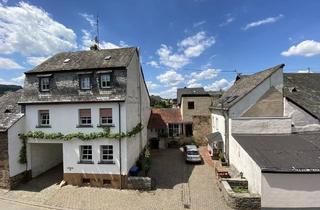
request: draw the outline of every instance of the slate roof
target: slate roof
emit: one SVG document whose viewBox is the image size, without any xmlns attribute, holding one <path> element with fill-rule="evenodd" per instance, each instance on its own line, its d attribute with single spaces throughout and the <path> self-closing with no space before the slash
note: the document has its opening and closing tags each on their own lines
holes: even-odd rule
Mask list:
<svg viewBox="0 0 320 210">
<path fill-rule="evenodd" d="M 298 134 L 276 135 L 232 135 L 241 146 L 258 165 L 262 170 L 263 172 L 284 173 L 320 173 L 320 133 L 303 133 Z"/>
<path fill-rule="evenodd" d="M 53 56 L 31 70 L 25 73 L 27 74 L 34 73 L 42 73 L 63 71 L 78 70 L 101 69 L 116 68 L 127 67 L 129 64 L 132 57 L 137 49 L 138 48 L 132 47 L 128 48 L 106 49 L 85 51 L 69 52 L 65 52 L 59 53 Z M 110 56 L 110 59 L 104 59 L 109 56 Z M 68 58 L 69 62 L 65 62 Z"/>
<path fill-rule="evenodd" d="M 20 119 L 23 115 L 21 112 L 20 106 L 17 103 L 21 96 L 23 92 L 23 90 L 19 90 L 15 92 L 10 92 L 0 97 L 0 132 L 4 132 L 5 131 L 13 125 L 16 121 Z"/>
<path fill-rule="evenodd" d="M 320 73 L 284 73 L 284 96 L 289 100 L 309 113 L 318 119 L 320 119 Z"/>
<path fill-rule="evenodd" d="M 278 70 L 283 68 L 285 64 L 281 64 L 274 67 L 256 73 L 251 75 L 247 75 L 236 81 L 234 85 L 229 88 L 222 96 L 213 106 L 215 108 L 229 108 L 231 107 L 245 96 L 250 92 L 256 87 Z"/>
<path fill-rule="evenodd" d="M 176 108 L 153 108 L 151 111 L 151 115 L 149 119 L 148 126 L 148 128 L 166 128 L 166 124 L 169 123 L 182 123 L 182 119 L 180 109 Z"/>
<path fill-rule="evenodd" d="M 177 91 L 177 104 L 181 104 L 181 97 L 184 96 L 209 96 L 209 93 L 204 90 L 204 88 L 200 87 L 202 88 L 188 88 L 184 87 L 186 88 L 178 88 Z"/>
</svg>

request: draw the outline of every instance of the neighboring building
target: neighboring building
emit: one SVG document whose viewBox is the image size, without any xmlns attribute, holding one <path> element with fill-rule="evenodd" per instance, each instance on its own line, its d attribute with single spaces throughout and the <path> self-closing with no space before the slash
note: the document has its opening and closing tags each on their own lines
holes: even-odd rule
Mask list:
<svg viewBox="0 0 320 210">
<path fill-rule="evenodd" d="M 99 186 L 126 187 L 126 180 L 129 170 L 135 163 L 147 142 L 147 126 L 150 114 L 150 101 L 139 59 L 139 53 L 137 48 L 122 48 L 118 49 L 98 50 L 60 53 L 50 58 L 32 70 L 25 73 L 26 77 L 24 87 L 24 93 L 20 102 L 25 108 L 25 120 L 24 131 L 42 131 L 46 133 L 57 133 L 68 134 L 80 132 L 84 133 L 99 132 L 108 127 L 112 133 L 127 133 L 140 123 L 144 126 L 143 130 L 134 136 L 117 139 L 110 139 L 100 138 L 95 140 L 83 141 L 79 139 L 73 139 L 69 141 L 38 139 L 29 139 L 27 143 L 27 170 L 35 177 L 62 162 L 64 179 L 68 184 L 78 185 L 87 184 Z M 22 167 L 19 172 L 26 171 Z"/>
<path fill-rule="evenodd" d="M 166 148 L 168 143 L 172 140 L 179 142 L 183 135 L 183 124 L 181 116 L 180 109 L 176 108 L 152 108 L 151 114 L 148 125 L 148 138 L 151 144 L 151 148 Z"/>
<path fill-rule="evenodd" d="M 25 164 L 19 164 L 19 154 L 22 144 L 18 134 L 24 130 L 24 116 L 21 112 L 20 108 L 17 103 L 21 96 L 23 90 L 19 90 L 16 92 L 11 92 L 4 95 L 0 98 L 0 158 L 0 188 L 13 189 L 18 183 L 28 178 L 31 174 L 24 173 L 26 166 Z"/>
<path fill-rule="evenodd" d="M 305 133 L 293 134 L 297 129 L 297 112 L 288 111 L 288 97 L 293 98 L 292 94 L 287 92 L 291 87 L 287 81 L 288 77 L 283 75 L 283 65 L 279 65 L 272 68 L 250 75 L 238 76 L 234 85 L 223 94 L 220 100 L 211 107 L 212 115 L 212 133 L 221 132 L 221 137 L 210 141 L 218 142 L 222 140 L 225 157 L 229 164 L 236 168 L 238 172 L 242 172 L 244 177 L 248 180 L 249 192 L 261 194 L 262 208 L 297 208 L 320 207 L 318 199 L 320 192 L 320 188 L 317 184 L 320 180 L 317 173 L 320 173 L 319 156 L 320 133 Z M 312 88 L 307 88 L 312 94 L 304 97 L 313 101 L 309 104 L 319 104 L 319 86 L 310 81 Z M 295 84 L 296 89 L 303 89 L 298 79 Z M 305 121 L 305 126 L 309 122 L 313 123 L 317 121 Z M 220 135 L 211 135 L 213 138 Z M 298 183 L 307 183 L 302 185 Z"/>
<path fill-rule="evenodd" d="M 319 131 L 320 129 L 320 73 L 284 73 L 284 94 L 285 100 L 284 104 L 285 110 L 285 115 L 292 117 L 293 129 L 294 132 L 313 131 Z"/>
<path fill-rule="evenodd" d="M 213 100 L 217 94 L 213 93 L 214 96 L 210 95 L 207 91 L 204 90 L 204 88 L 180 88 L 178 89 L 177 90 L 177 104 L 180 109 L 183 123 L 183 127 L 184 133 L 186 137 L 190 137 L 193 136 L 194 132 L 193 119 L 195 116 L 210 116 L 210 112 L 209 108 L 212 104 Z M 201 137 L 203 136 L 199 136 L 196 140 L 200 141 Z M 209 124 L 208 128 L 211 127 Z M 200 132 L 203 133 L 203 131 Z M 208 133 L 204 134 L 205 135 Z"/>
</svg>

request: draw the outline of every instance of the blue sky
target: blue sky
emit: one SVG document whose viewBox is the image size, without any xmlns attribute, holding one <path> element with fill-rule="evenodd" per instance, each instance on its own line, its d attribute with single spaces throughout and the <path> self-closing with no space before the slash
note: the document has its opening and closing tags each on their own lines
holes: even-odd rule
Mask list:
<svg viewBox="0 0 320 210">
<path fill-rule="evenodd" d="M 290 72 L 305 71 L 309 66 L 312 72 L 319 72 L 320 68 L 319 60 L 320 52 L 320 28 L 318 27 L 320 19 L 320 1 L 268 0 L 270 1 L 250 0 L 217 1 L 209 0 L 180 0 L 92 1 L 32 0 L 28 1 L 0 0 L 0 83 L 13 84 L 23 84 L 23 72 L 31 69 L 45 59 L 61 51 L 72 51 L 88 49 L 95 34 L 94 18 L 99 13 L 100 27 L 100 43 L 102 48 L 111 48 L 131 46 L 139 46 L 144 73 L 151 94 L 158 94 L 164 97 L 175 97 L 177 87 L 194 87 L 201 86 L 208 90 L 226 89 L 231 85 L 236 75 L 235 71 L 245 74 L 252 73 L 282 63 L 286 64 L 285 71 Z"/>
</svg>

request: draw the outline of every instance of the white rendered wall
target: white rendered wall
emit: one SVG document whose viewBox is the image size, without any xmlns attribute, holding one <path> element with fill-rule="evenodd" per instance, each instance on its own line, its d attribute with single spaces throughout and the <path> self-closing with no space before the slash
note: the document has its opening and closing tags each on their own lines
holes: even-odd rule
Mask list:
<svg viewBox="0 0 320 210">
<path fill-rule="evenodd" d="M 292 130 L 291 125 L 291 118 L 283 117 L 265 117 L 267 118 L 259 117 L 240 117 L 242 118 L 232 119 L 232 125 L 231 129 L 232 133 L 245 134 L 276 134 L 287 133 L 291 133 Z"/>
<path fill-rule="evenodd" d="M 250 92 L 239 101 L 230 108 L 229 113 L 230 118 L 235 118 L 239 117 L 244 113 L 252 106 L 273 86 L 279 91 L 282 93 L 283 81 L 283 74 L 282 69 L 279 69 L 278 71 L 273 74 L 259 85 Z"/>
<path fill-rule="evenodd" d="M 32 172 L 32 177 L 35 177 L 57 165 L 63 162 L 62 144 L 50 144 L 46 143 L 48 144 L 32 144 L 30 145 L 31 155 L 31 163 L 30 161 Z"/>
<path fill-rule="evenodd" d="M 288 116 L 292 118 L 292 122 L 294 125 L 295 132 L 296 131 L 316 131 L 320 130 L 320 125 L 319 120 L 318 120 L 302 109 L 286 99 L 285 98 L 285 103 L 284 108 L 285 116 Z"/>
<path fill-rule="evenodd" d="M 243 176 L 248 180 L 248 188 L 251 193 L 256 193 L 261 194 L 261 170 L 260 168 L 255 162 L 234 138 L 231 136 L 230 138 L 229 136 L 230 147 L 229 156 L 230 160 L 230 164 L 232 164 L 239 172 L 243 172 Z"/>
<path fill-rule="evenodd" d="M 126 102 L 127 118 L 126 125 L 129 130 L 134 127 L 140 122 L 141 122 L 144 128 L 142 132 L 131 138 L 126 141 L 127 161 L 126 168 L 123 168 L 124 171 L 129 171 L 131 167 L 135 164 L 138 158 L 140 153 L 144 147 L 147 143 L 147 126 L 151 111 L 150 106 L 150 101 L 145 84 L 143 80 L 142 74 L 140 70 L 140 65 L 138 55 L 139 54 L 135 53 L 128 67 L 127 76 L 127 95 Z"/>
<path fill-rule="evenodd" d="M 113 108 L 113 122 L 115 126 L 111 128 L 111 132 L 118 133 L 119 118 L 118 103 L 89 103 L 87 104 L 67 104 L 45 105 L 30 105 L 26 106 L 26 131 L 38 131 L 40 130 L 47 133 L 56 132 L 61 132 L 65 134 L 77 132 L 82 132 L 86 133 L 102 131 L 102 128 L 98 128 L 99 120 L 99 108 Z M 28 166 L 29 169 L 34 168 L 32 164 L 30 147 L 31 148 L 33 143 L 49 144 L 52 143 L 63 143 L 64 171 L 66 173 L 110 173 L 110 174 L 114 173 L 119 174 L 119 159 L 118 140 L 109 140 L 109 139 L 85 141 L 77 140 L 72 140 L 68 142 L 36 139 L 32 139 L 27 142 L 31 142 L 27 146 Z M 112 143 L 114 146 L 114 156 L 116 164 L 100 165 L 97 164 L 100 159 L 100 152 L 99 147 L 106 143 Z M 85 144 L 93 145 L 94 153 L 94 164 L 78 164 L 80 159 L 79 152 L 79 146 Z M 79 122 L 78 109 L 82 108 L 91 108 L 91 115 L 93 128 L 76 128 Z M 38 110 L 42 110 L 45 109 L 49 109 L 51 128 L 35 128 L 38 124 Z M 126 132 L 126 111 L 124 103 L 121 103 L 121 122 L 122 132 Z M 126 146 L 122 147 L 122 167 L 126 169 Z M 122 144 L 126 145 L 126 139 L 122 139 Z M 126 174 L 126 170 L 122 170 L 124 174 Z M 68 167 L 72 167 L 72 170 L 69 170 Z"/>
<path fill-rule="evenodd" d="M 215 112 L 211 114 L 212 126 L 212 132 L 220 132 L 223 140 L 224 148 L 225 146 L 225 120 L 224 116 L 217 112 Z M 217 119 L 218 121 L 218 126 L 217 123 Z"/>
<path fill-rule="evenodd" d="M 277 209 L 284 208 L 311 208 L 320 209 L 320 174 L 296 174 L 266 173 L 262 173 L 262 194 L 261 201 L 262 207 L 277 208 Z"/>
<path fill-rule="evenodd" d="M 24 164 L 20 164 L 19 162 L 20 150 L 22 146 L 22 142 L 18 135 L 20 133 L 24 133 L 25 119 L 23 116 L 22 118 L 17 121 L 13 126 L 8 129 L 8 145 L 9 163 L 9 167 L 10 177 L 12 177 L 25 171 L 26 169 L 26 165 Z"/>
</svg>

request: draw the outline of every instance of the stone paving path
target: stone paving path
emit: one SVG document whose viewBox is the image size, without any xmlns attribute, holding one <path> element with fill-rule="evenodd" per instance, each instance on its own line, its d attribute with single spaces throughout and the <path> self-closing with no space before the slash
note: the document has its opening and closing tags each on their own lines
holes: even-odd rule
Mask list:
<svg viewBox="0 0 320 210">
<path fill-rule="evenodd" d="M 193 209 L 198 210 L 215 209 L 219 210 L 230 209 L 226 204 L 215 182 L 213 168 L 206 163 L 201 165 L 187 165 L 184 161 L 182 151 L 175 149 L 152 151 L 152 168 L 150 172 L 150 176 L 156 179 L 156 190 L 148 192 L 142 192 L 130 190 L 123 190 L 99 188 L 83 187 L 67 186 L 60 188 L 54 184 L 39 191 L 39 188 L 33 191 L 28 187 L 29 191 L 25 191 L 21 190 L 5 192 L 0 190 L 0 196 L 12 199 L 27 201 L 35 203 L 69 209 L 117 209 L 144 210 L 161 209 L 166 210 Z"/>
</svg>

